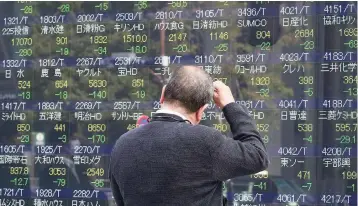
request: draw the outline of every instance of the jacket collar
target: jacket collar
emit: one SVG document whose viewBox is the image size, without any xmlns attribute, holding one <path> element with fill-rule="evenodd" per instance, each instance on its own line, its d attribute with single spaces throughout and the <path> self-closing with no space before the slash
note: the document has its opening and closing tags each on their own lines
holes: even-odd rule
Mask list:
<svg viewBox="0 0 358 206">
<path fill-rule="evenodd" d="M 183 115 L 177 112 L 169 110 L 163 109 L 159 109 L 161 110 L 157 110 L 156 113 L 157 114 L 167 114 L 171 115 L 169 116 L 174 115 L 182 119 L 183 120 L 187 120 L 187 118 Z"/>
</svg>

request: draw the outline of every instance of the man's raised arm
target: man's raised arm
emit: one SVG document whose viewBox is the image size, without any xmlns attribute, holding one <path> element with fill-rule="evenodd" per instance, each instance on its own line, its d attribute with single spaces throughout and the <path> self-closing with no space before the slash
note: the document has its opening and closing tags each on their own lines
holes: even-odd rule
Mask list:
<svg viewBox="0 0 358 206">
<path fill-rule="evenodd" d="M 259 133 L 256 128 L 254 121 L 240 104 L 235 103 L 231 93 L 230 88 L 225 85 L 221 82 L 214 82 L 214 86 L 215 90 L 214 95 L 214 101 L 222 109 L 226 119 L 229 124 L 234 138 L 227 138 L 219 132 L 214 132 L 210 138 L 209 145 L 213 168 L 213 175 L 215 179 L 223 181 L 234 177 L 256 173 L 266 169 L 269 162 L 266 148 Z"/>
</svg>

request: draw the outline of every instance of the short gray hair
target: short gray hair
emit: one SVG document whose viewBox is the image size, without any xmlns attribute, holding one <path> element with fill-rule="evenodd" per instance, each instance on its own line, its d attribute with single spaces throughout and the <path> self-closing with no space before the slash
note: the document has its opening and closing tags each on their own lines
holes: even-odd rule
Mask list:
<svg viewBox="0 0 358 206">
<path fill-rule="evenodd" d="M 209 74 L 202 69 L 198 67 L 192 66 L 182 66 L 174 71 L 171 76 L 168 83 L 165 88 L 164 95 L 164 101 L 171 103 L 179 103 L 183 107 L 190 112 L 195 112 L 199 110 L 203 106 L 211 101 L 213 97 L 213 91 L 214 91 L 212 79 Z"/>
</svg>

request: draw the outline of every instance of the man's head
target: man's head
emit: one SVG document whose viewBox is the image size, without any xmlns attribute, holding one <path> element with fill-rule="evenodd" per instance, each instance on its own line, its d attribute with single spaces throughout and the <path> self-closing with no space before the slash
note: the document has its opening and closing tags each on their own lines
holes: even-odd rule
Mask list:
<svg viewBox="0 0 358 206">
<path fill-rule="evenodd" d="M 163 89 L 161 97 L 160 102 L 164 108 L 170 108 L 170 109 L 184 114 L 193 124 L 197 124 L 200 122 L 203 113 L 208 103 L 212 100 L 214 91 L 212 79 L 204 70 L 194 66 L 184 66 L 174 71 L 167 85 L 163 87 Z"/>
</svg>

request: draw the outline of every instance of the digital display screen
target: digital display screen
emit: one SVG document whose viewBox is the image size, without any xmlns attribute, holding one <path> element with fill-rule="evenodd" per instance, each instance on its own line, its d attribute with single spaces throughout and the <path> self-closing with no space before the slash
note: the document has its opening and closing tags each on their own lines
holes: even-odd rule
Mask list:
<svg viewBox="0 0 358 206">
<path fill-rule="evenodd" d="M 280 2 L 263 1 L 245 2 L 220 1 L 212 2 L 184 1 L 156 2 L 152 1 L 100 2 L 62 2 L 2 1 L 0 5 L 0 107 L 1 113 L 0 128 L 0 206 L 115 206 L 108 179 L 109 155 L 116 140 L 124 133 L 137 127 L 143 122 L 142 115 L 150 116 L 160 108 L 159 100 L 162 88 L 167 82 L 171 73 L 183 65 L 195 65 L 202 68 L 216 80 L 220 80 L 230 87 L 237 102 L 246 106 L 265 142 L 271 161 L 268 169 L 258 174 L 230 179 L 226 182 L 223 193 L 227 205 L 238 206 L 261 205 L 357 205 L 357 36 L 357 1 L 317 2 L 312 1 Z M 220 109 L 212 102 L 206 110 L 201 123 L 230 136 L 230 128 Z"/>
</svg>

